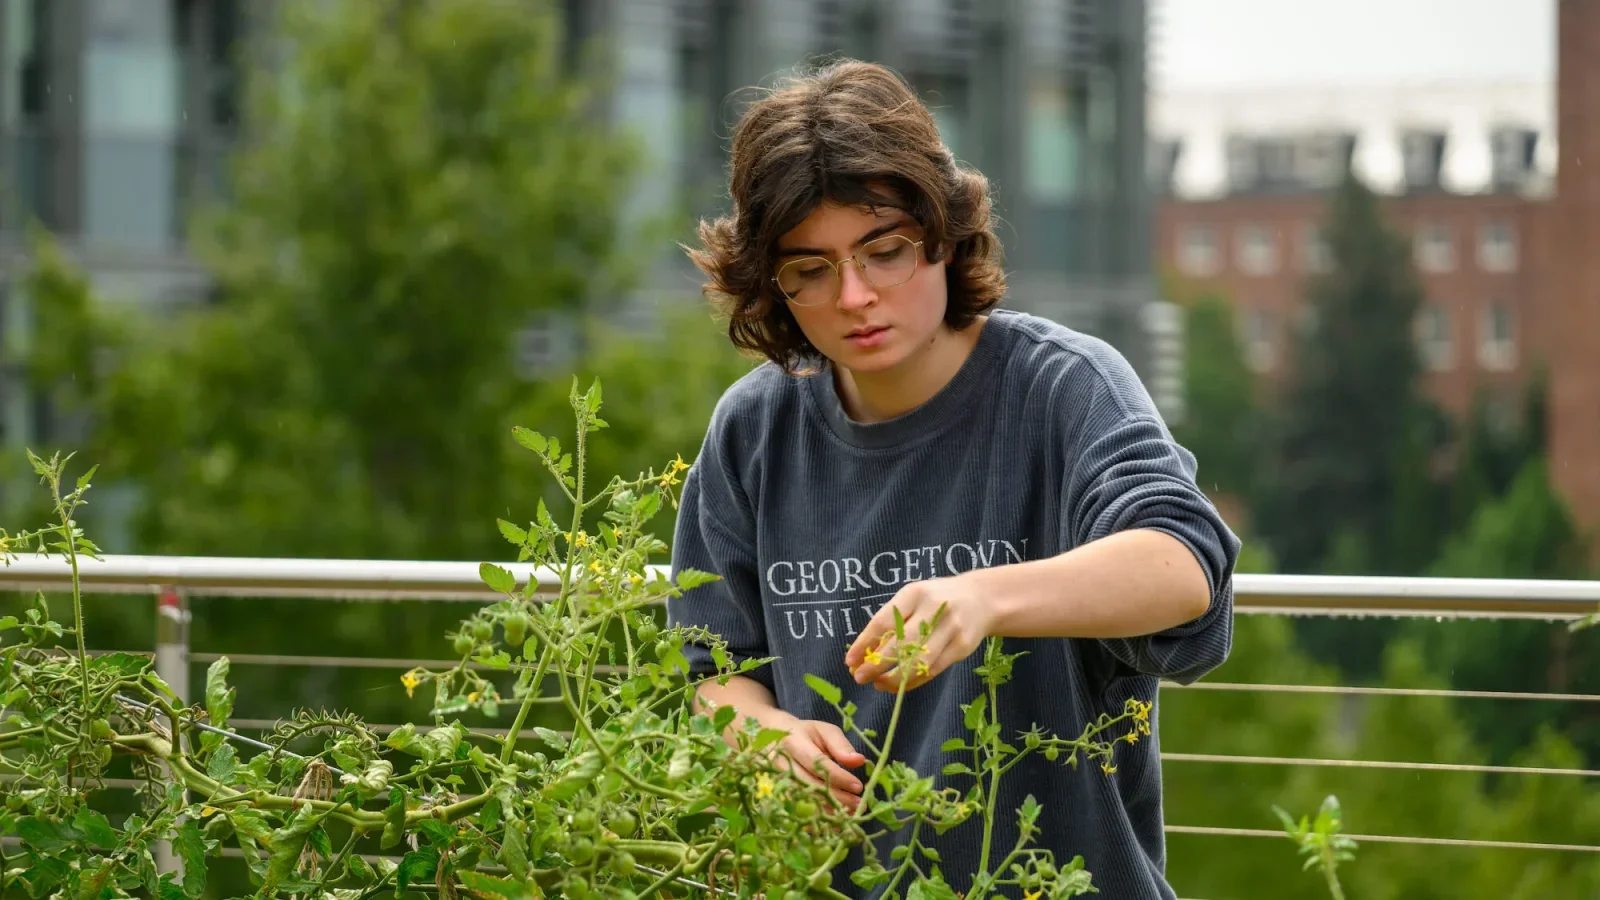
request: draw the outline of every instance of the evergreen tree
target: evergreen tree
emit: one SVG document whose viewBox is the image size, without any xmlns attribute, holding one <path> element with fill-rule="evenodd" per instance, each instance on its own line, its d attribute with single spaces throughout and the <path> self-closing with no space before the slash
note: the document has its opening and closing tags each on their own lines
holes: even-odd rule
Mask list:
<svg viewBox="0 0 1600 900">
<path fill-rule="evenodd" d="M 1231 307 L 1224 298 L 1209 293 L 1185 304 L 1184 365 L 1184 417 L 1173 429 L 1175 437 L 1197 457 L 1200 486 L 1209 493 L 1241 499 L 1247 496 L 1258 465 L 1260 417 L 1254 395 L 1254 377 L 1244 362 Z"/>
<path fill-rule="evenodd" d="M 1413 324 L 1422 298 L 1410 261 L 1407 241 L 1384 224 L 1376 196 L 1352 175 L 1333 196 L 1325 229 L 1333 260 L 1332 270 L 1309 283 L 1309 300 L 1316 326 L 1305 334 L 1290 365 L 1292 381 L 1281 400 L 1274 451 L 1257 504 L 1262 528 L 1287 572 L 1324 570 L 1337 543 L 1362 548 L 1371 565 L 1386 567 L 1394 560 L 1391 508 L 1410 456 L 1419 452 L 1416 421 L 1422 406 L 1418 388 L 1419 359 L 1413 341 Z"/>
</svg>

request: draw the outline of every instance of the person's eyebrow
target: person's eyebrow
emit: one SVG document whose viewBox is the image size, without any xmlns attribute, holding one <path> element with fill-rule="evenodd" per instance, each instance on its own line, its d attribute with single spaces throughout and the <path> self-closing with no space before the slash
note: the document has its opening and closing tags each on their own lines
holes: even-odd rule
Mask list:
<svg viewBox="0 0 1600 900">
<path fill-rule="evenodd" d="M 903 216 L 895 221 L 883 224 L 868 231 L 856 239 L 851 246 L 857 248 L 875 239 L 907 225 L 913 221 L 907 216 Z M 814 256 L 827 257 L 830 252 L 824 249 L 812 247 L 780 247 L 778 253 L 779 257 L 796 256 Z"/>
</svg>

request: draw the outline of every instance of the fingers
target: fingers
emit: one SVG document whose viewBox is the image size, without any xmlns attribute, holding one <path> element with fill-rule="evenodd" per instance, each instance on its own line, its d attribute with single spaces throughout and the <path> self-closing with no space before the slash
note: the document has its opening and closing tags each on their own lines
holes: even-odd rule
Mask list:
<svg viewBox="0 0 1600 900">
<path fill-rule="evenodd" d="M 865 764 L 867 758 L 853 747 L 841 728 L 830 723 L 814 721 L 812 729 L 823 749 L 839 764 L 847 768 L 854 768 Z"/>
<path fill-rule="evenodd" d="M 825 790 L 834 801 L 848 810 L 855 811 L 860 801 L 859 791 L 862 787 L 855 778 L 836 764 L 806 736 L 792 736 L 784 741 L 784 760 L 795 777 Z M 818 774 L 818 767 L 823 774 Z"/>
</svg>

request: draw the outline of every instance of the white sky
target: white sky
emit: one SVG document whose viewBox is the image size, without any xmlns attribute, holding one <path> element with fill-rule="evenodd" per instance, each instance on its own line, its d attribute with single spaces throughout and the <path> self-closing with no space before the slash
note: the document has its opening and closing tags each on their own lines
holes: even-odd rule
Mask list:
<svg viewBox="0 0 1600 900">
<path fill-rule="evenodd" d="M 1339 86 L 1430 82 L 1547 80 L 1554 77 L 1556 0 L 1152 0 L 1153 51 L 1151 76 L 1155 89 L 1269 88 L 1293 85 Z"/>
</svg>

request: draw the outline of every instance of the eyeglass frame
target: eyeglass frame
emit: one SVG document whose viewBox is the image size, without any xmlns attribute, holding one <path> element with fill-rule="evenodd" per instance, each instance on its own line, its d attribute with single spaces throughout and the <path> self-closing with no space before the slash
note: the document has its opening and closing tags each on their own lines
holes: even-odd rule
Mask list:
<svg viewBox="0 0 1600 900">
<path fill-rule="evenodd" d="M 805 308 L 813 308 L 837 301 L 843 286 L 843 277 L 839 267 L 848 262 L 854 262 L 863 278 L 874 287 L 882 288 L 899 286 L 911 280 L 920 266 L 921 251 L 924 243 L 923 239 L 913 240 L 904 234 L 887 234 L 869 241 L 854 253 L 835 261 L 823 256 L 805 256 L 791 259 L 778 268 L 770 279 L 787 303 Z M 788 266 L 810 260 L 819 260 L 830 266 L 835 276 L 836 288 L 834 295 L 827 300 L 814 303 L 799 303 L 784 290 L 779 282 L 779 275 Z M 873 282 L 867 274 L 866 264 L 858 257 L 872 245 L 892 238 L 897 238 L 910 244 L 914 252 L 913 265 L 910 272 L 904 280 L 890 285 L 880 285 Z"/>
</svg>

